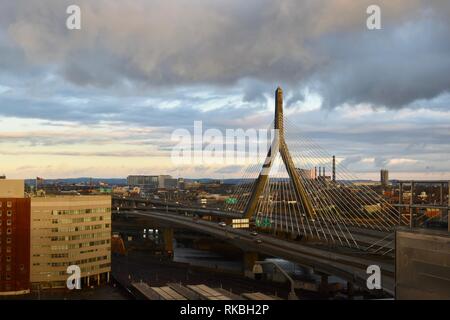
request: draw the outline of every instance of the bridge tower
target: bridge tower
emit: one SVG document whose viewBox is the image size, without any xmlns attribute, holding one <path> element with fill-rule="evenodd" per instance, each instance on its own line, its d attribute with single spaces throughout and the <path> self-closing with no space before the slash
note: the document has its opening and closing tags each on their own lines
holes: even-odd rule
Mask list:
<svg viewBox="0 0 450 320">
<path fill-rule="evenodd" d="M 279 152 L 288 174 L 293 184 L 296 197 L 298 201 L 301 201 L 308 217 L 313 217 L 315 214 L 314 209 L 308 196 L 304 185 L 301 180 L 298 170 L 296 169 L 288 148 L 285 138 L 283 118 L 283 91 L 279 86 L 275 92 L 275 107 L 274 138 L 261 171 L 255 183 L 248 203 L 244 212 L 245 217 L 250 219 L 254 215 L 260 198 L 267 183 L 268 183 L 270 171 L 278 153 Z"/>
</svg>

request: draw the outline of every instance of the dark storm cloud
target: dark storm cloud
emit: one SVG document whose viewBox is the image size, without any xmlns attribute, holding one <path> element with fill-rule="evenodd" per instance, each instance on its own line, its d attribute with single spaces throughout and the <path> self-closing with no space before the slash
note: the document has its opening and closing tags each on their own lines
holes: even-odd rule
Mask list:
<svg viewBox="0 0 450 320">
<path fill-rule="evenodd" d="M 205 128 L 212 127 L 222 129 L 228 128 L 232 124 L 237 124 L 243 128 L 266 126 L 270 121 L 265 113 L 258 116 L 259 112 L 265 110 L 261 104 L 241 103 L 237 106 L 226 100 L 225 96 L 214 96 L 199 97 L 191 96 L 189 92 L 176 94 L 175 98 L 164 94 L 157 93 L 153 94 L 151 101 L 144 97 L 124 96 L 119 99 L 108 96 L 95 96 L 91 97 L 85 93 L 77 91 L 69 91 L 67 96 L 62 96 L 54 93 L 45 97 L 45 93 L 39 92 L 35 95 L 31 95 L 32 89 L 12 89 L 0 96 L 0 114 L 10 117 L 43 119 L 53 121 L 65 121 L 86 124 L 93 124 L 105 122 L 125 124 L 131 127 L 152 127 L 167 128 L 192 127 L 195 121 L 203 121 Z M 202 110 L 198 104 L 214 105 L 213 109 Z M 169 102 L 178 102 L 177 106 L 165 108 L 163 104 Z"/>
<path fill-rule="evenodd" d="M 52 71 L 77 86 L 104 89 L 130 87 L 140 94 L 149 88 L 171 88 L 179 86 L 211 85 L 217 88 L 242 85 L 243 101 L 264 101 L 264 94 L 271 94 L 276 85 L 280 84 L 293 94 L 287 104 L 302 100 L 302 89 L 310 87 L 324 98 L 324 107 L 333 107 L 346 103 L 353 104 L 364 103 L 395 108 L 407 106 L 417 100 L 434 98 L 450 90 L 450 31 L 449 27 L 450 3 L 445 0 L 350 1 L 346 0 L 291 0 L 271 1 L 267 0 L 235 1 L 178 0 L 94 1 L 78 0 L 82 10 L 82 30 L 69 32 L 65 27 L 65 9 L 72 1 L 43 0 L 38 2 L 22 1 L 2 1 L 0 5 L 2 33 L 0 47 L 2 60 L 8 62 L 12 76 L 15 68 L 23 68 L 22 60 L 31 68 L 44 68 L 40 76 Z M 366 7 L 377 2 L 382 8 L 383 30 L 371 31 L 366 29 Z"/>
<path fill-rule="evenodd" d="M 416 23 L 409 22 L 397 28 L 391 28 L 371 33 L 356 35 L 345 35 L 338 38 L 322 40 L 325 51 L 334 51 L 334 56 L 325 67 L 313 76 L 317 84 L 317 89 L 324 98 L 324 106 L 333 107 L 346 103 L 351 104 L 368 103 L 378 106 L 385 106 L 395 108 L 405 107 L 420 99 L 428 100 L 450 92 L 450 30 L 447 24 L 440 21 L 420 20 Z"/>
</svg>

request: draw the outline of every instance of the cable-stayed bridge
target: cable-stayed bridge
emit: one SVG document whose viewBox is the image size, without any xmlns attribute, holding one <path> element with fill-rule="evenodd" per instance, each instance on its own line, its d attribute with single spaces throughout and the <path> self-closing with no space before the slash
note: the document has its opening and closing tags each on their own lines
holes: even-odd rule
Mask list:
<svg viewBox="0 0 450 320">
<path fill-rule="evenodd" d="M 243 173 L 243 181 L 236 189 L 232 197 L 236 199 L 235 203 L 227 207 L 227 211 L 240 213 L 247 218 L 254 218 L 257 225 L 269 227 L 276 230 L 351 247 L 359 247 L 358 242 L 353 235 L 354 230 L 361 229 L 375 230 L 391 233 L 397 225 L 408 223 L 408 218 L 399 216 L 398 211 L 375 192 L 366 186 L 353 183 L 356 179 L 344 166 L 336 163 L 336 159 L 312 141 L 301 137 L 295 124 L 283 117 L 283 93 L 279 87 L 275 94 L 275 113 L 274 128 L 276 132 L 272 145 L 263 164 L 256 164 L 245 169 Z M 325 172 L 330 172 L 332 176 L 327 176 Z"/>
<path fill-rule="evenodd" d="M 240 182 L 230 196 L 233 201 L 221 209 L 212 209 L 189 206 L 155 200 L 114 197 L 113 208 L 119 207 L 120 212 L 129 209 L 131 214 L 148 217 L 170 225 L 176 225 L 206 233 L 227 240 L 247 251 L 259 252 L 279 257 L 311 267 L 323 273 L 338 275 L 351 282 L 365 283 L 367 277 L 366 268 L 373 264 L 379 265 L 383 273 L 383 289 L 393 295 L 394 289 L 394 264 L 393 255 L 395 248 L 395 228 L 402 225 L 410 225 L 410 217 L 403 215 L 376 192 L 365 185 L 356 183 L 357 178 L 348 171 L 345 166 L 309 138 L 302 137 L 301 132 L 293 122 L 283 115 L 283 92 L 279 87 L 275 93 L 275 118 L 272 125 L 275 133 L 272 143 L 265 159 L 260 163 L 255 163 L 242 169 Z M 220 221 L 229 221 L 234 218 L 247 218 L 261 232 L 257 243 L 248 231 L 224 228 L 216 223 Z M 192 215 L 208 217 L 210 221 L 203 219 L 196 221 L 188 217 Z"/>
</svg>

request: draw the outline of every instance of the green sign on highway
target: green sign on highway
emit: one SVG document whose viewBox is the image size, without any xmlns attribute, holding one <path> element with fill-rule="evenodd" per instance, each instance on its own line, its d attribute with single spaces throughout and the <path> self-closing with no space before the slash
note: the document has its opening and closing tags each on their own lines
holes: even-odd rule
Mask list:
<svg viewBox="0 0 450 320">
<path fill-rule="evenodd" d="M 257 219 L 256 222 L 256 226 L 259 227 L 271 227 L 271 223 L 270 219 L 266 217 L 267 218 L 261 219 Z"/>
</svg>

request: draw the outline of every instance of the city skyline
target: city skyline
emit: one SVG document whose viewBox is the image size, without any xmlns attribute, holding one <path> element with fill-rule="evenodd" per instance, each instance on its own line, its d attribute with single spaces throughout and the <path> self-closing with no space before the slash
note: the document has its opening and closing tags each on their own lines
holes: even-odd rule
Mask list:
<svg viewBox="0 0 450 320">
<path fill-rule="evenodd" d="M 383 26 L 382 30 L 367 30 L 366 24 L 368 0 L 350 4 L 344 0 L 299 2 L 286 0 L 278 3 L 250 1 L 245 8 L 236 2 L 196 2 L 185 6 L 179 1 L 139 1 L 127 6 L 118 3 L 78 1 L 82 10 L 82 30 L 70 31 L 65 28 L 67 1 L 46 1 L 31 4 L 25 1 L 0 4 L 0 145 L 2 149 L 0 173 L 10 178 L 72 178 L 76 177 L 123 178 L 131 174 L 165 174 L 196 178 L 240 178 L 239 166 L 175 166 L 170 162 L 171 134 L 176 129 L 192 129 L 194 121 L 203 121 L 204 127 L 222 130 L 244 128 L 266 129 L 270 123 L 273 112 L 273 89 L 279 85 L 284 88 L 286 100 L 286 117 L 331 154 L 335 154 L 358 178 L 379 180 L 379 169 L 389 169 L 391 179 L 450 179 L 450 133 L 448 126 L 450 119 L 450 24 L 447 18 L 450 8 L 446 1 L 377 1 L 382 9 Z M 121 18 L 133 15 L 133 21 Z"/>
</svg>

